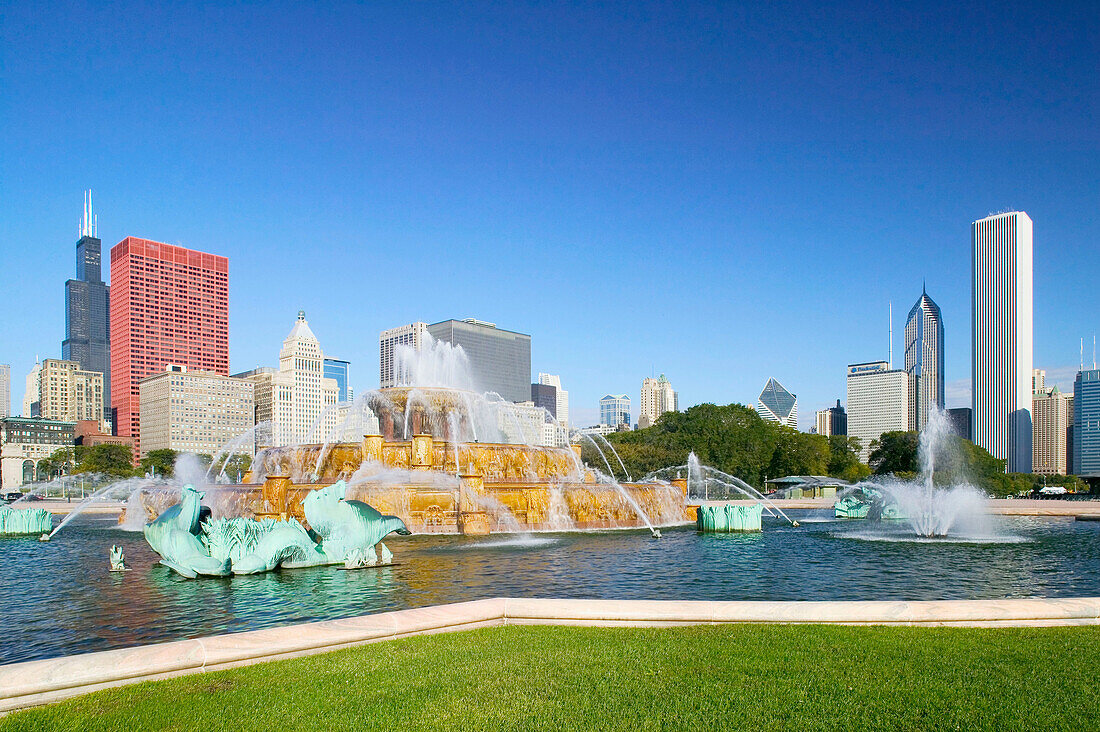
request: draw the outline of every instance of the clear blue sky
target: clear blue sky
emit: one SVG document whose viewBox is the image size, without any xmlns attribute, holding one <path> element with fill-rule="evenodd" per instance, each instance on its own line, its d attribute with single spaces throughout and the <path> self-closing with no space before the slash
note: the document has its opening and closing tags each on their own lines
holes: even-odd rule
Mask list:
<svg viewBox="0 0 1100 732">
<path fill-rule="evenodd" d="M 949 401 L 965 404 L 969 371 L 969 223 L 998 209 L 1025 209 L 1035 222 L 1035 363 L 1064 375 L 1077 364 L 1079 338 L 1098 331 L 1095 295 L 1100 259 L 1100 4 L 1007 3 L 982 10 L 875 3 L 747 3 L 743 6 L 627 3 L 596 8 L 522 4 L 272 4 L 236 6 L 6 3 L 0 22 L 0 290 L 3 294 L 0 363 L 11 363 L 16 404 L 35 355 L 59 357 L 64 328 L 64 280 L 72 276 L 82 189 L 94 188 L 104 249 L 130 234 L 229 256 L 231 369 L 276 364 L 279 345 L 303 307 L 327 354 L 351 360 L 354 388 L 376 387 L 378 331 L 415 320 L 477 317 L 532 335 L 532 370 L 560 373 L 579 421 L 593 420 L 601 394 L 626 391 L 636 403 L 642 377 L 664 372 L 680 393 L 681 403 L 753 401 L 770 375 L 798 394 L 802 423 L 845 392 L 845 364 L 887 355 L 887 301 L 894 300 L 895 362 L 900 358 L 903 320 L 925 280 L 945 319 Z"/>
</svg>

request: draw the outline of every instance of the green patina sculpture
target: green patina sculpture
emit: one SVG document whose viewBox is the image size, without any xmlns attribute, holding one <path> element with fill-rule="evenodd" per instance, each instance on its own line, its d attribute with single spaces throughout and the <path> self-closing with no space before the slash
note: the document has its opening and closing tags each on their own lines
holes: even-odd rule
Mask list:
<svg viewBox="0 0 1100 732">
<path fill-rule="evenodd" d="M 759 502 L 751 505 L 744 505 L 724 504 L 699 506 L 697 510 L 697 530 L 705 533 L 760 532 L 763 506 Z"/>
<path fill-rule="evenodd" d="M 48 533 L 52 530 L 52 516 L 49 511 L 39 508 L 13 509 L 9 506 L 1 506 L 0 511 L 0 535 L 30 535 Z"/>
<path fill-rule="evenodd" d="M 203 495 L 188 485 L 182 490 L 181 501 L 145 527 L 144 533 L 149 544 L 162 558 L 162 563 L 184 576 L 246 574 L 269 571 L 281 566 L 289 568 L 344 563 L 357 567 L 389 564 L 393 556 L 380 540 L 391 532 L 410 534 L 400 518 L 383 515 L 365 503 L 345 499 L 346 485 L 342 481 L 311 493 L 302 503 L 311 531 L 294 519 L 280 520 L 268 518 L 259 521 L 242 517 L 200 521 L 200 502 Z"/>
<path fill-rule="evenodd" d="M 837 500 L 834 504 L 835 518 L 854 519 L 885 520 L 900 520 L 905 518 L 897 504 L 884 494 L 876 489 L 865 487 L 856 490 Z"/>
<path fill-rule="evenodd" d="M 121 572 L 130 571 L 128 567 L 125 565 L 124 552 L 121 546 L 112 545 L 110 548 L 110 572 Z"/>
</svg>

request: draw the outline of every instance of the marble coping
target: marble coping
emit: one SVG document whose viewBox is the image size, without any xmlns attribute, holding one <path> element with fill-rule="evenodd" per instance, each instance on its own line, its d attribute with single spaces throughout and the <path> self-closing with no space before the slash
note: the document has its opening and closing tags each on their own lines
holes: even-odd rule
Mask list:
<svg viewBox="0 0 1100 732">
<path fill-rule="evenodd" d="M 546 599 L 496 598 L 243 632 L 0 666 L 0 714 L 116 686 L 317 653 L 408 636 L 513 624 L 656 627 L 728 623 L 825 623 L 855 625 L 961 626 L 968 627 L 1034 627 L 1100 624 L 1100 598 L 925 601 L 828 601 L 810 602 Z"/>
</svg>

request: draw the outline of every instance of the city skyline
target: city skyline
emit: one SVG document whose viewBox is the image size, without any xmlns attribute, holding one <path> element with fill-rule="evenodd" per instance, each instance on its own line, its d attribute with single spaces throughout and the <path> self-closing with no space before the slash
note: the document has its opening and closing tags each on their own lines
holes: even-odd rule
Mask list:
<svg viewBox="0 0 1100 732">
<path fill-rule="evenodd" d="M 1011 205 L 1035 219 L 1035 364 L 1066 392 L 1072 385 L 1078 339 L 1097 330 L 1084 304 L 1085 274 L 1100 266 L 1100 222 L 1092 215 L 1097 194 L 1096 95 L 1087 73 L 1067 60 L 1088 56 L 1094 25 L 1076 13 L 1033 10 L 1058 48 L 1037 37 L 1011 48 L 995 42 L 1012 23 L 963 8 L 938 9 L 930 18 L 857 15 L 882 48 L 854 42 L 843 65 L 830 52 L 846 27 L 843 12 L 796 17 L 771 8 L 738 18 L 729 10 L 663 8 L 650 20 L 601 9 L 562 24 L 560 56 L 538 40 L 545 13 L 510 11 L 507 27 L 452 9 L 450 21 L 427 33 L 414 9 L 371 9 L 369 27 L 337 10 L 327 19 L 272 13 L 267 35 L 232 35 L 248 24 L 212 23 L 202 13 L 126 18 L 105 27 L 92 6 L 66 12 L 40 8 L 34 23 L 12 8 L 8 78 L 12 91 L 0 172 L 11 182 L 0 202 L 0 233 L 9 248 L 0 284 L 21 306 L 0 347 L 18 385 L 38 356 L 57 357 L 64 321 L 61 287 L 72 275 L 72 243 L 83 189 L 95 189 L 101 239 L 109 246 L 131 234 L 225 255 L 235 263 L 231 297 L 230 358 L 236 369 L 267 362 L 266 349 L 298 309 L 306 309 L 336 354 L 352 363 L 353 389 L 373 389 L 378 331 L 417 319 L 479 318 L 532 334 L 532 371 L 561 374 L 572 395 L 575 425 L 593 424 L 600 395 L 633 391 L 639 378 L 665 372 L 676 382 L 683 408 L 702 401 L 754 403 L 758 385 L 773 375 L 800 396 L 800 428 L 845 393 L 844 364 L 886 357 L 887 303 L 910 301 L 925 278 L 947 321 L 945 377 L 948 407 L 969 404 L 968 222 Z M 139 29 L 165 36 L 167 46 L 129 60 L 124 40 Z M 361 305 L 363 282 L 395 281 L 398 294 Z M 248 59 L 231 89 L 208 72 L 228 59 Z M 62 41 L 90 22 L 103 30 L 79 49 Z M 301 96 L 300 114 L 278 102 L 276 88 Z M 489 103 L 479 80 L 496 75 L 499 91 Z M 310 43 L 346 33 L 371 43 Z M 668 264 L 658 288 L 651 288 L 653 260 Z M 916 246 L 928 271 L 915 271 L 905 253 Z M 690 59 L 675 52 L 682 38 L 698 39 Z M 933 58 L 912 54 L 910 41 L 941 51 Z M 165 85 L 149 87 L 143 67 L 155 68 Z M 902 353 L 902 320 L 894 318 L 895 352 Z M 439 96 L 432 115 L 411 101 Z M 461 39 L 497 37 L 492 51 Z M 836 91 L 827 98 L 805 92 L 824 84 Z M 990 57 L 974 63 L 973 44 L 989 49 Z M 721 42 L 735 28 L 741 46 Z M 798 297 L 776 298 L 795 284 Z M 273 43 L 287 55 L 264 54 Z"/>
</svg>

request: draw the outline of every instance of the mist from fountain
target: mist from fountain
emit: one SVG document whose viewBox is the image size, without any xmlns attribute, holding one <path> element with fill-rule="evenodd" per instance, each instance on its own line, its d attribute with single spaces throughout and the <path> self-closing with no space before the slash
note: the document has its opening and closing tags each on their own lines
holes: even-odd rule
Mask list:
<svg viewBox="0 0 1100 732">
<path fill-rule="evenodd" d="M 986 495 L 967 481 L 941 489 L 934 484 L 938 465 L 960 464 L 959 455 L 950 453 L 954 449 L 950 426 L 944 411 L 934 407 L 929 412 L 928 421 L 920 436 L 919 449 L 920 473 L 914 481 L 888 480 L 879 483 L 865 482 L 860 484 L 879 489 L 895 502 L 912 529 L 918 536 L 927 538 L 952 536 L 982 539 L 994 536 L 995 531 L 985 506 Z"/>
<path fill-rule="evenodd" d="M 780 516 L 786 520 L 793 526 L 798 526 L 797 522 L 792 519 L 773 502 L 756 489 L 744 481 L 732 475 L 708 466 L 703 466 L 694 452 L 689 452 L 687 465 L 681 467 L 686 468 L 688 485 L 687 494 L 689 498 L 693 495 L 693 487 L 695 497 L 699 499 L 699 492 L 698 485 L 703 484 L 703 498 L 709 497 L 709 484 L 714 481 L 722 488 L 730 489 L 744 496 L 761 504 L 773 517 Z"/>
</svg>

